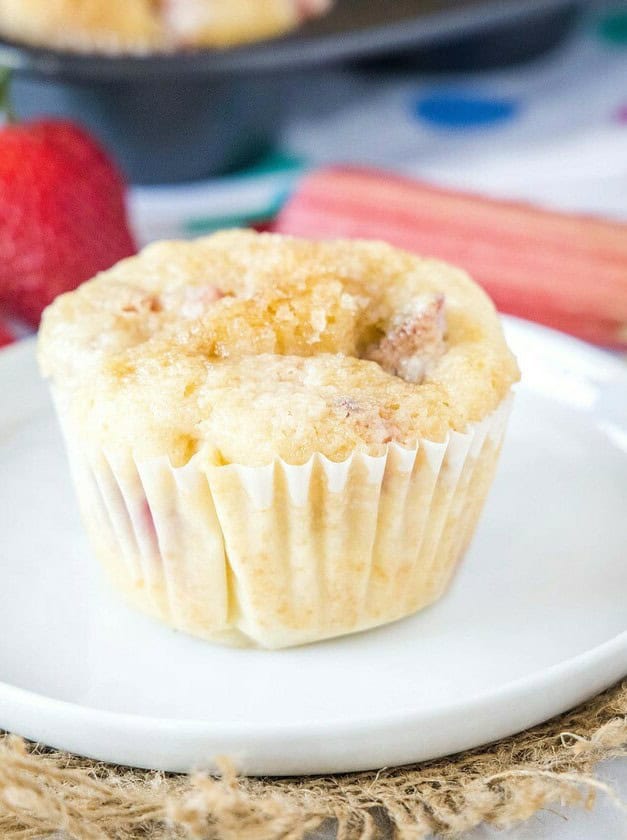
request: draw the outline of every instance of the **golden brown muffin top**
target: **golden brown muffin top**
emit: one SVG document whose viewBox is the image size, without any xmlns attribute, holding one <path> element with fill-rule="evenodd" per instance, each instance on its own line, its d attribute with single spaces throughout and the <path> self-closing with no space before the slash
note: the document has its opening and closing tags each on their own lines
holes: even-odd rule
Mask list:
<svg viewBox="0 0 627 840">
<path fill-rule="evenodd" d="M 416 257 L 379 242 L 355 241 L 315 242 L 247 231 L 228 231 L 191 242 L 163 242 L 152 245 L 54 302 L 44 315 L 39 342 L 41 367 L 64 397 L 85 433 L 102 445 L 126 445 L 142 456 L 166 454 L 178 465 L 202 449 L 211 463 L 264 464 L 279 456 L 290 463 L 304 463 L 315 451 L 340 461 L 357 448 L 377 455 L 392 441 L 411 447 L 419 437 L 442 441 L 450 430 L 461 431 L 496 408 L 518 377 L 517 365 L 506 345 L 497 313 L 487 295 L 462 271 L 435 260 Z"/>
</svg>

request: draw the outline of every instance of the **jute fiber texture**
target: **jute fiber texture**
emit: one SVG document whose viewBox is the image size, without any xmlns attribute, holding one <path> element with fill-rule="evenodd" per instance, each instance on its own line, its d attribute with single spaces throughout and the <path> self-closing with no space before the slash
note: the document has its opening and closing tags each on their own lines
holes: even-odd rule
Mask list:
<svg viewBox="0 0 627 840">
<path fill-rule="evenodd" d="M 332 819 L 337 820 L 339 840 L 374 840 L 387 834 L 385 823 L 397 840 L 421 840 L 431 835 L 453 837 L 485 821 L 503 828 L 530 817 L 537 811 L 560 803 L 591 808 L 598 793 L 610 797 L 627 821 L 627 804 L 593 775 L 598 760 L 627 755 L 627 680 L 576 709 L 514 737 L 458 755 L 413 766 L 339 776 L 280 779 L 239 779 L 226 758 L 220 779 L 201 774 L 186 777 L 105 765 L 31 745 L 9 734 L 0 736 L 0 837 L 4 840 L 42 839 L 58 831 L 75 840 L 129 840 L 137 838 L 215 840 L 301 840 L 310 831 Z"/>
</svg>

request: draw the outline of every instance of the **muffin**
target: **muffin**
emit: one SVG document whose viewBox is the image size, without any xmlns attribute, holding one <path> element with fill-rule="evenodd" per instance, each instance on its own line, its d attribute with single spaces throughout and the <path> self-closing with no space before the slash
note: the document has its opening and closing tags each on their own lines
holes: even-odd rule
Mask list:
<svg viewBox="0 0 627 840">
<path fill-rule="evenodd" d="M 419 258 L 376 241 L 315 242 L 247 231 L 227 231 L 191 242 L 158 242 L 58 299 L 45 311 L 39 338 L 39 363 L 51 386 L 65 437 L 82 514 L 94 549 L 115 587 L 140 609 L 185 632 L 214 641 L 277 648 L 355 632 L 410 615 L 441 597 L 471 538 L 494 473 L 517 371 L 492 303 L 463 271 L 432 259 Z"/>
<path fill-rule="evenodd" d="M 0 32 L 6 37 L 42 46 L 88 52 L 118 53 L 163 51 L 192 47 L 225 47 L 284 34 L 308 18 L 322 13 L 328 9 L 331 0 L 162 0 L 23 0 L 0 0 Z"/>
</svg>

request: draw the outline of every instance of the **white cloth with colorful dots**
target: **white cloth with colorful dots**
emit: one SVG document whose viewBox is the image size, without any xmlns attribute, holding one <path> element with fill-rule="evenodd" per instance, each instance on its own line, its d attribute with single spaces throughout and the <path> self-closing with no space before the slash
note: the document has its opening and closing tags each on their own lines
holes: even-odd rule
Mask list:
<svg viewBox="0 0 627 840">
<path fill-rule="evenodd" d="M 399 171 L 439 183 L 498 196 L 526 199 L 554 207 L 627 218 L 627 4 L 604 3 L 587 10 L 575 32 L 556 49 L 540 58 L 516 67 L 459 75 L 396 73 L 376 74 L 350 68 L 302 72 L 280 82 L 285 111 L 284 128 L 276 148 L 263 163 L 250 171 L 185 186 L 135 188 L 132 198 L 132 212 L 142 242 L 169 236 L 192 236 L 224 226 L 263 222 L 275 214 L 305 168 L 327 163 L 361 163 Z"/>
</svg>

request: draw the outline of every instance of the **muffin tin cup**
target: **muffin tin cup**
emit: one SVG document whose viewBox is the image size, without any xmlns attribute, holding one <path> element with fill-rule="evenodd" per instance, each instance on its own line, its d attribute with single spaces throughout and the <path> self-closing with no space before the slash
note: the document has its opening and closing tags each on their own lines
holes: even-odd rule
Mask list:
<svg viewBox="0 0 627 840">
<path fill-rule="evenodd" d="M 443 443 L 421 440 L 410 450 L 391 442 L 378 458 L 356 450 L 346 461 L 336 463 L 317 453 L 304 465 L 292 466 L 279 459 L 263 467 L 208 465 L 200 452 L 183 467 L 173 467 L 166 456 L 140 460 L 128 448 L 95 448 L 82 437 L 59 393 L 55 395 L 80 506 L 93 548 L 113 583 L 136 607 L 187 633 L 218 642 L 278 649 L 362 630 L 406 617 L 441 597 L 473 533 L 494 474 L 512 398 L 464 433 L 451 432 Z"/>
<path fill-rule="evenodd" d="M 333 92 L 312 110 L 312 70 L 324 74 L 313 81 L 316 91 L 335 83 L 324 75 L 326 68 L 357 62 L 355 72 L 375 70 L 379 72 L 472 72 L 532 59 L 559 44 L 575 27 L 582 4 L 581 0 L 444 0 L 388 2 L 384 0 L 340 0 L 329 14 L 311 21 L 287 37 L 225 49 L 202 49 L 162 54 L 110 56 L 32 47 L 0 38 L 0 64 L 16 71 L 11 100 L 20 118 L 53 115 L 82 122 L 104 142 L 133 184 L 149 184 L 188 181 L 222 174 L 255 164 L 282 140 L 284 123 L 309 121 L 319 112 L 336 107 Z"/>
</svg>

